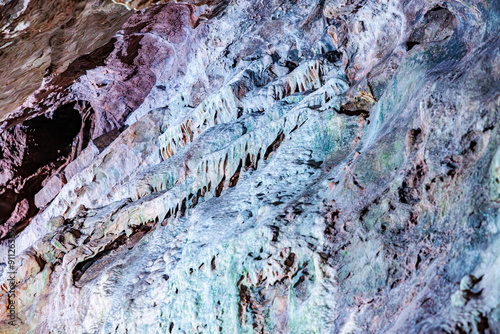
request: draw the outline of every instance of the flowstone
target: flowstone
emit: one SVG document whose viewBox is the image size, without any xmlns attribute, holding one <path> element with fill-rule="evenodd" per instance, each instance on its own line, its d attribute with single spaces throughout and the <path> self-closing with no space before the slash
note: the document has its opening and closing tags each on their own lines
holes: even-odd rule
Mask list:
<svg viewBox="0 0 500 334">
<path fill-rule="evenodd" d="M 1 269 L 0 332 L 14 333 L 500 333 L 500 155 L 499 151 L 500 73 L 500 43 L 498 39 L 500 8 L 496 2 L 374 1 L 189 1 L 183 2 L 113 1 L 134 10 L 110 43 L 110 50 L 98 65 L 71 79 L 67 91 L 32 97 L 31 113 L 42 113 L 43 107 L 74 106 L 93 131 L 85 149 L 75 139 L 76 157 L 55 174 L 48 169 L 44 173 L 61 181 L 57 192 L 49 180 L 40 191 L 40 211 L 32 216 L 23 205 L 12 205 L 11 227 L 28 220 L 16 237 L 16 326 L 9 324 L 7 259 Z M 0 139 L 10 144 L 1 181 L 17 173 L 24 151 L 13 149 L 23 145 L 23 120 L 5 133 L 20 133 L 17 143 L 4 134 Z M 0 245 L 1 252 L 7 254 L 7 240 Z"/>
</svg>

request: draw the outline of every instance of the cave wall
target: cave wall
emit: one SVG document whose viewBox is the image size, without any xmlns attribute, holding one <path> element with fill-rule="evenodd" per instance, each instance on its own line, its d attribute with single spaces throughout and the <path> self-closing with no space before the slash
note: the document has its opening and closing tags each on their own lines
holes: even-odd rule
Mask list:
<svg viewBox="0 0 500 334">
<path fill-rule="evenodd" d="M 16 326 L 9 325 L 8 260 L 3 260 L 0 329 L 10 333 L 500 333 L 500 181 L 499 137 L 500 79 L 499 3 L 492 1 L 402 1 L 275 0 L 271 1 L 189 1 L 185 4 L 116 1 L 132 10 L 108 43 L 80 56 L 38 90 L 1 127 L 1 217 L 4 236 L 10 228 L 16 228 Z M 38 193 L 44 194 L 47 204 L 32 207 Z M 27 184 L 16 193 L 7 185 Z M 7 254 L 7 240 L 0 244 L 0 254 Z"/>
</svg>

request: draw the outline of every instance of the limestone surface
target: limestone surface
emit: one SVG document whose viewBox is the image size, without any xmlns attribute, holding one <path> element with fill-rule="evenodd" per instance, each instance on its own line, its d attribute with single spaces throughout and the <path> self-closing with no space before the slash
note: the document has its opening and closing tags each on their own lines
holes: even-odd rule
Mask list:
<svg viewBox="0 0 500 334">
<path fill-rule="evenodd" d="M 82 48 L 72 49 L 58 63 L 77 55 L 68 66 L 42 83 L 25 101 L 14 97 L 20 106 L 0 124 L 0 333 L 500 333 L 500 5 L 499 1 L 371 0 L 310 0 L 136 1 L 84 1 L 91 12 L 112 11 L 98 19 L 108 40 L 98 44 L 94 26 L 83 35 Z M 9 314 L 11 272 L 15 273 L 15 315 Z M 7 255 L 14 241 L 16 256 L 12 263 Z M 17 2 L 0 0 L 0 9 Z M 32 73 L 21 68 L 16 75 L 27 76 Z"/>
</svg>

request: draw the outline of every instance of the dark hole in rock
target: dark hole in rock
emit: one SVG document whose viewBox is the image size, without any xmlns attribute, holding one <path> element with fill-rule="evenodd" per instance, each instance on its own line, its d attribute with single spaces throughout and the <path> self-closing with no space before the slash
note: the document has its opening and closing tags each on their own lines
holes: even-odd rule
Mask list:
<svg viewBox="0 0 500 334">
<path fill-rule="evenodd" d="M 273 234 L 272 239 L 273 242 L 277 242 L 278 241 L 279 233 L 280 232 L 279 228 L 275 226 L 271 226 L 270 228 L 271 228 Z"/>
<path fill-rule="evenodd" d="M 186 199 L 184 198 L 181 204 L 180 211 L 180 215 L 181 217 L 184 216 L 186 209 Z"/>
<path fill-rule="evenodd" d="M 405 181 L 403 181 L 401 186 L 398 191 L 400 202 L 406 204 L 413 205 L 417 204 L 421 200 L 419 192 L 416 188 L 410 185 Z M 418 177 L 416 175 L 417 180 L 416 180 L 412 183 L 419 183 Z"/>
<path fill-rule="evenodd" d="M 245 169 L 247 170 L 251 167 L 252 167 L 253 164 L 250 154 L 247 154 L 245 162 Z"/>
<path fill-rule="evenodd" d="M 286 67 L 291 71 L 295 70 L 298 66 L 299 65 L 295 62 L 286 60 L 284 64 L 285 66 Z"/>
<path fill-rule="evenodd" d="M 72 103 L 61 107 L 54 112 L 52 119 L 43 116 L 39 116 L 23 123 L 27 130 L 28 137 L 27 142 L 27 153 L 24 157 L 22 165 L 19 171 L 21 176 L 26 177 L 33 174 L 41 167 L 55 161 L 62 156 L 68 155 L 71 151 L 72 142 L 80 130 L 81 122 L 81 117 L 78 111 L 74 109 L 74 103 Z"/>
<path fill-rule="evenodd" d="M 272 59 L 274 63 L 277 63 L 280 59 L 281 58 L 278 52 L 273 52 L 275 53 L 271 54 Z"/>
<path fill-rule="evenodd" d="M 340 52 L 336 51 L 330 51 L 324 54 L 324 55 L 327 60 L 332 63 L 334 63 L 340 60 L 341 60 L 342 55 Z"/>
<path fill-rule="evenodd" d="M 83 129 L 83 138 L 82 149 L 85 149 L 88 145 L 92 137 L 92 128 L 93 122 L 91 118 L 88 118 L 85 122 Z"/>
<path fill-rule="evenodd" d="M 275 140 L 268 146 L 264 155 L 264 160 L 267 160 L 279 147 L 284 140 L 285 138 L 283 132 L 280 132 L 277 136 Z"/>
<path fill-rule="evenodd" d="M 5 192 L 0 186 L 0 225 L 4 225 L 11 215 L 18 202 L 26 198 L 29 204 L 28 214 L 21 222 L 16 222 L 15 233 L 19 233 L 25 228 L 29 221 L 38 211 L 33 198 L 42 188 L 42 183 L 55 170 L 64 163 L 71 152 L 73 141 L 79 132 L 82 120 L 79 112 L 74 109 L 74 103 L 70 103 L 59 108 L 54 112 L 51 118 L 42 115 L 23 122 L 20 126 L 20 130 L 26 135 L 25 147 L 14 147 L 13 150 L 24 150 L 21 164 L 15 171 L 12 182 L 17 183 L 25 182 L 17 193 L 5 188 Z"/>
<path fill-rule="evenodd" d="M 419 139 L 422 132 L 420 128 L 416 128 L 418 129 L 413 129 L 409 130 L 407 137 L 407 141 L 409 146 L 412 147 L 417 143 L 419 142 Z"/>
<path fill-rule="evenodd" d="M 350 116 L 369 115 L 369 111 L 365 110 L 358 109 L 354 110 L 349 110 L 343 107 L 342 106 L 338 112 L 336 113 L 343 114 Z"/>
<path fill-rule="evenodd" d="M 476 141 L 472 141 L 469 146 L 469 148 L 473 153 L 475 150 L 476 145 L 477 147 L 477 143 Z"/>
<path fill-rule="evenodd" d="M 20 201 L 20 196 L 13 191 L 15 190 L 10 189 L 6 189 L 4 193 L 1 195 L 0 206 L 0 223 L 3 225 L 10 217 L 12 212 L 13 212 L 18 201 Z"/>
<path fill-rule="evenodd" d="M 225 183 L 226 179 L 226 176 L 224 175 L 221 181 L 217 187 L 216 186 L 215 195 L 216 197 L 220 197 L 221 193 L 224 188 Z"/>
<path fill-rule="evenodd" d="M 309 166 L 317 169 L 320 168 L 323 163 L 323 161 L 317 161 L 313 159 L 309 159 L 307 162 L 308 167 Z"/>
<path fill-rule="evenodd" d="M 212 270 L 216 270 L 216 266 L 215 257 L 213 257 L 211 261 L 211 268 Z"/>
<path fill-rule="evenodd" d="M 295 261 L 296 255 L 294 253 L 290 253 L 290 254 L 286 260 L 285 261 L 285 265 L 288 267 L 294 266 L 293 265 Z"/>
<path fill-rule="evenodd" d="M 420 255 L 421 254 L 417 255 L 417 259 L 415 265 L 415 269 L 418 269 L 419 265 L 421 261 Z"/>
<path fill-rule="evenodd" d="M 297 288 L 299 285 L 305 281 L 305 277 L 304 276 L 300 276 L 298 280 L 294 285 L 293 288 Z"/>
<path fill-rule="evenodd" d="M 361 211 L 360 215 L 359 220 L 362 221 L 364 220 L 364 216 L 369 212 L 369 207 L 364 207 Z"/>
<path fill-rule="evenodd" d="M 415 46 L 421 44 L 418 42 L 413 41 L 410 41 L 406 42 L 407 51 L 409 51 Z"/>
<path fill-rule="evenodd" d="M 229 187 L 233 187 L 236 186 L 237 182 L 238 182 L 241 169 L 242 165 L 242 160 L 240 160 L 240 162 L 237 168 L 237 169 L 234 174 L 230 179 L 229 183 Z"/>
</svg>

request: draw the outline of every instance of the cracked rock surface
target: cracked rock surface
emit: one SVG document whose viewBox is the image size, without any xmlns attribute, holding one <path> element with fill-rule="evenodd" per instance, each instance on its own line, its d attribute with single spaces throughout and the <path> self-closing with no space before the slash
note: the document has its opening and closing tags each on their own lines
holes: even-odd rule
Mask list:
<svg viewBox="0 0 500 334">
<path fill-rule="evenodd" d="M 40 88 L 26 91 L 27 101 L 12 95 L 18 109 L 1 115 L 0 150 L 0 333 L 500 333 L 500 127 L 500 5 L 497 1 L 341 0 L 136 1 L 88 1 L 79 14 L 111 10 L 101 18 L 103 40 L 83 39 L 81 49 L 63 48 Z M 16 315 L 9 317 L 9 271 L 16 272 Z M 16 261 L 8 262 L 8 232 L 15 233 Z M 25 79 L 36 73 L 20 68 L 15 75 Z M 0 7 L 17 8 L 14 1 L 0 2 Z M 15 39 L 18 29 L 2 31 Z"/>
</svg>

